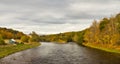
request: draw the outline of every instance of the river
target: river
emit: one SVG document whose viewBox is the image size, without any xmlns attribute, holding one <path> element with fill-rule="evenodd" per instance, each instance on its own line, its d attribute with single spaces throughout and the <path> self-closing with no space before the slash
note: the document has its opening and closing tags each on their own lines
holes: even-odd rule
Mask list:
<svg viewBox="0 0 120 64">
<path fill-rule="evenodd" d="M 38 47 L 26 50 L 19 52 L 13 54 L 8 56 L 1 59 L 0 60 L 0 64 L 120 64 L 120 54 L 118 54 L 110 53 L 94 49 L 81 46 L 78 46 L 78 45 L 74 43 L 62 44 L 58 44 L 52 43 L 42 42 L 42 45 Z"/>
</svg>

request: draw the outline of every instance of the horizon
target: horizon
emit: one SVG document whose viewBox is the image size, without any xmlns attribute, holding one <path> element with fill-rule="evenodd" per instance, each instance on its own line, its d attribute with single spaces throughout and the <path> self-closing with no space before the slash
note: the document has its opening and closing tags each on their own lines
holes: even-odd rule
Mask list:
<svg viewBox="0 0 120 64">
<path fill-rule="evenodd" d="M 39 34 L 55 34 L 67 32 L 76 31 L 80 31 L 85 29 L 91 26 L 92 22 L 95 20 L 100 20 L 105 17 L 109 18 L 112 15 L 116 15 L 114 14 L 120 13 L 120 8 L 117 6 L 120 6 L 119 2 L 120 2 L 119 0 L 99 0 L 101 1 L 95 0 L 90 0 L 92 1 L 86 0 L 33 0 L 35 1 L 31 0 L 0 0 L 0 20 L 0 27 L 12 28 L 12 29 L 16 30 L 21 31 L 26 34 L 28 34 L 34 31 Z"/>
</svg>

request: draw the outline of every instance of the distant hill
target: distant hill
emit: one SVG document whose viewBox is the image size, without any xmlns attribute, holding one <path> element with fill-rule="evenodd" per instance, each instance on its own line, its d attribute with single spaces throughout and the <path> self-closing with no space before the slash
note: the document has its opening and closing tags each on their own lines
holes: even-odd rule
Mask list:
<svg viewBox="0 0 120 64">
<path fill-rule="evenodd" d="M 16 30 L 5 28 L 0 27 L 0 35 L 5 39 L 9 39 L 14 38 L 15 39 L 19 39 L 23 36 L 24 36 L 26 35 L 22 32 Z"/>
</svg>

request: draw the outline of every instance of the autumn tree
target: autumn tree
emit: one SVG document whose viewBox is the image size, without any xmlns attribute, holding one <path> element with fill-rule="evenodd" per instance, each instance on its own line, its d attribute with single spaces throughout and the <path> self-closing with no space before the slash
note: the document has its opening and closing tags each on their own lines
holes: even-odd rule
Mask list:
<svg viewBox="0 0 120 64">
<path fill-rule="evenodd" d="M 117 45 L 120 45 L 120 14 L 116 15 L 114 18 L 113 16 L 109 18 L 105 18 L 98 22 L 94 21 L 91 27 L 87 29 L 84 35 L 85 44 L 86 43 L 101 45 L 109 47 L 113 47 Z"/>
<path fill-rule="evenodd" d="M 29 40 L 31 42 L 39 42 L 40 41 L 39 37 L 40 38 L 38 34 L 37 33 L 33 31 L 30 35 L 31 36 Z"/>
</svg>

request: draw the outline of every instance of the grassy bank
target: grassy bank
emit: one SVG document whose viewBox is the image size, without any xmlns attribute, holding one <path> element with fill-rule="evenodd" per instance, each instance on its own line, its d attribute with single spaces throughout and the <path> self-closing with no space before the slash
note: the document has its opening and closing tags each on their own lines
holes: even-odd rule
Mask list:
<svg viewBox="0 0 120 64">
<path fill-rule="evenodd" d="M 83 44 L 84 46 L 96 49 L 102 50 L 108 52 L 115 53 L 119 53 L 120 55 L 120 52 L 119 47 L 110 47 L 107 45 L 105 46 L 101 45 L 89 44 Z"/>
<path fill-rule="evenodd" d="M 40 45 L 40 43 L 32 43 L 30 44 L 24 44 L 12 45 L 1 45 L 0 48 L 0 58 L 2 58 L 16 52 L 24 50 L 31 48 L 36 47 Z"/>
</svg>

